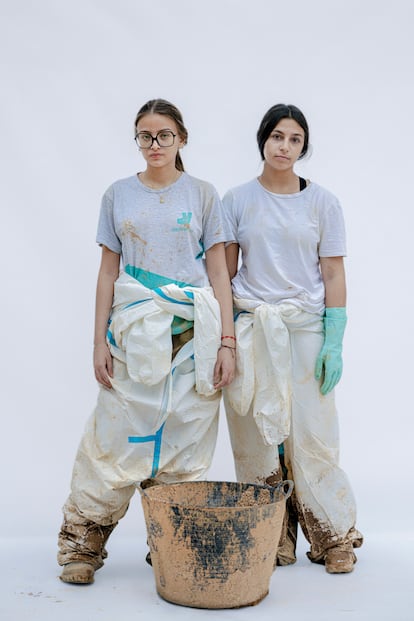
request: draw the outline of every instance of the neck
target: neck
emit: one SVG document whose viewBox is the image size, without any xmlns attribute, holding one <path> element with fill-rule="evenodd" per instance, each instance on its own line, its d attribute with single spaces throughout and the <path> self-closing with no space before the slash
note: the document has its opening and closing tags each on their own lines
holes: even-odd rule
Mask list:
<svg viewBox="0 0 414 621">
<path fill-rule="evenodd" d="M 181 171 L 180 171 L 174 167 L 172 168 L 159 168 L 157 169 L 148 167 L 143 173 L 139 173 L 139 177 L 142 183 L 154 189 L 158 189 L 166 187 L 178 180 L 181 175 Z"/>
<path fill-rule="evenodd" d="M 277 171 L 270 169 L 265 164 L 262 175 L 258 178 L 260 182 L 265 188 L 274 193 L 285 194 L 299 192 L 299 187 L 298 176 L 294 173 L 293 168 L 285 171 Z"/>
</svg>

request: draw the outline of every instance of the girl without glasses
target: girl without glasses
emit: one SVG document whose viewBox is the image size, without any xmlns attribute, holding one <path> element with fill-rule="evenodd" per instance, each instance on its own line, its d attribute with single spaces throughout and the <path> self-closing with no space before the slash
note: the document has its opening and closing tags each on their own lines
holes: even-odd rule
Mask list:
<svg viewBox="0 0 414 621">
<path fill-rule="evenodd" d="M 340 379 L 342 370 L 342 340 L 346 322 L 346 296 L 343 257 L 346 253 L 343 214 L 337 198 L 321 186 L 298 177 L 294 170 L 295 162 L 307 154 L 309 143 L 308 124 L 302 112 L 293 105 L 277 104 L 266 113 L 257 132 L 257 140 L 264 167 L 261 176 L 229 191 L 223 200 L 231 241 L 225 248 L 236 308 L 237 368 L 235 380 L 223 393 L 238 480 L 272 482 L 285 476 L 294 480 L 295 488 L 277 558 L 278 564 L 295 563 L 296 516 L 310 545 L 309 560 L 324 564 L 328 573 L 344 573 L 352 571 L 356 559 L 353 548 L 361 546 L 362 536 L 355 528 L 355 502 L 347 477 L 338 464 L 338 427 L 333 388 Z M 241 264 L 238 270 L 239 248 L 241 252 Z"/>
<path fill-rule="evenodd" d="M 58 563 L 63 566 L 62 581 L 83 584 L 93 582 L 95 570 L 101 567 L 106 556 L 105 544 L 112 530 L 125 513 L 138 483 L 148 478 L 164 482 L 176 482 L 203 478 L 210 465 L 215 445 L 221 389 L 232 381 L 235 367 L 235 345 L 231 290 L 225 257 L 222 209 L 216 190 L 209 184 L 185 173 L 179 151 L 187 143 L 187 131 L 177 108 L 165 100 L 157 99 L 148 102 L 139 110 L 134 127 L 137 144 L 146 163 L 145 171 L 113 183 L 103 196 L 96 240 L 103 249 L 97 285 L 94 350 L 95 376 L 100 385 L 97 407 L 88 422 L 75 459 L 70 495 L 63 509 L 64 518 L 59 537 Z"/>
</svg>

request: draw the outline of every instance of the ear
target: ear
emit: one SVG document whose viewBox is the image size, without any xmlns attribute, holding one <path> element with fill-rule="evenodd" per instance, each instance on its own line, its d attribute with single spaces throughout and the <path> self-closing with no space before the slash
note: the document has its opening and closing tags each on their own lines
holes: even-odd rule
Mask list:
<svg viewBox="0 0 414 621">
<path fill-rule="evenodd" d="M 186 137 L 182 137 L 178 130 L 177 132 L 178 144 L 178 148 L 180 149 L 184 147 L 187 143 L 187 141 Z"/>
</svg>

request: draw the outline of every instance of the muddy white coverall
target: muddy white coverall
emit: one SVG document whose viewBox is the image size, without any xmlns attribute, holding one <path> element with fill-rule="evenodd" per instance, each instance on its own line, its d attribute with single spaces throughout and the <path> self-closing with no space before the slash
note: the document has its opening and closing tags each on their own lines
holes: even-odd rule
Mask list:
<svg viewBox="0 0 414 621">
<path fill-rule="evenodd" d="M 59 563 L 63 564 L 75 560 L 88 560 L 98 567 L 103 563 L 97 549 L 98 560 L 77 552 L 77 533 L 86 531 L 78 540 L 87 539 L 91 524 L 112 528 L 124 514 L 139 482 L 150 477 L 169 482 L 202 479 L 211 463 L 216 441 L 221 392 L 213 389 L 213 372 L 221 337 L 220 309 L 211 288 L 179 287 L 173 284 L 150 290 L 124 272 L 115 283 L 113 308 L 108 333 L 114 368 L 111 391 L 101 386 L 96 407 L 88 422 L 74 464 L 70 495 L 64 507 L 64 525 L 60 537 Z M 171 326 L 174 315 L 194 322 L 194 337 L 183 346 L 171 363 L 172 349 Z M 106 540 L 104 527 L 98 540 Z"/>
<path fill-rule="evenodd" d="M 355 529 L 356 511 L 354 497 L 346 476 L 339 466 L 339 445 L 338 422 L 333 392 L 323 396 L 320 392 L 320 386 L 314 377 L 315 361 L 323 343 L 323 321 L 320 315 L 307 312 L 288 302 L 272 305 L 251 300 L 235 299 L 235 305 L 238 310 L 236 322 L 237 352 L 236 378 L 223 392 L 237 475 L 238 480 L 262 482 L 280 469 L 278 446 L 283 442 L 288 473 L 295 483 L 295 494 L 299 519 L 304 533 L 311 544 L 311 556 L 314 561 L 322 558 L 324 551 L 340 542 L 351 541 L 359 546 L 362 537 Z"/>
</svg>

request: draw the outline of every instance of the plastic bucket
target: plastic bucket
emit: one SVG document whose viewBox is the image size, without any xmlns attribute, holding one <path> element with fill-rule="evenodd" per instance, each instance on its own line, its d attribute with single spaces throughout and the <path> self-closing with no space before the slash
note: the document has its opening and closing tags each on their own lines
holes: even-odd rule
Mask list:
<svg viewBox="0 0 414 621">
<path fill-rule="evenodd" d="M 161 484 L 147 487 L 148 482 L 142 482 L 140 489 L 157 592 L 164 599 L 179 605 L 211 609 L 239 607 L 256 604 L 268 594 L 271 575 L 274 569 L 277 550 L 280 537 L 286 502 L 294 487 L 292 481 L 284 481 L 273 487 L 265 485 L 231 482 L 198 481 L 173 484 Z"/>
</svg>

